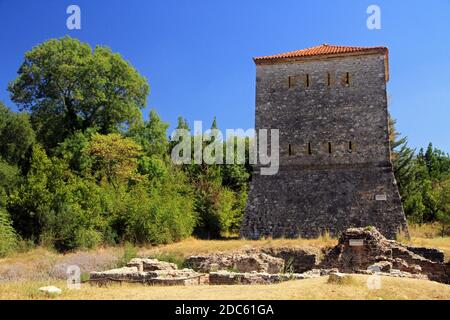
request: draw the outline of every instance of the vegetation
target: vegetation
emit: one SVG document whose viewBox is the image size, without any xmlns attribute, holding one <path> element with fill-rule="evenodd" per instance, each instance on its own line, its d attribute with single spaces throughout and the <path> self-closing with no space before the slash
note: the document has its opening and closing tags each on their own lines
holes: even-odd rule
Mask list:
<svg viewBox="0 0 450 320">
<path fill-rule="evenodd" d="M 12 223 L 8 214 L 4 209 L 0 209 L 0 256 L 4 256 L 14 250 L 17 244 L 17 240 L 15 231 L 12 226 Z"/>
<path fill-rule="evenodd" d="M 438 221 L 441 225 L 441 236 L 447 235 L 450 224 L 450 156 L 442 151 L 433 147 L 431 142 L 426 150 L 420 149 L 418 153 L 407 146 L 407 137 L 399 138 L 400 134 L 395 129 L 395 120 L 390 119 L 392 156 L 395 174 L 399 188 L 405 212 L 410 222 L 420 224 Z"/>
<path fill-rule="evenodd" d="M 70 37 L 50 40 L 35 47 L 26 54 L 17 76 L 8 86 L 12 100 L 21 111 L 17 113 L 0 104 L 0 257 L 14 251 L 17 243 L 32 243 L 56 249 L 61 252 L 79 249 L 90 249 L 97 246 L 127 243 L 156 245 L 179 241 L 194 234 L 214 239 L 237 231 L 245 204 L 248 186 L 249 168 L 245 166 L 175 166 L 169 156 L 174 145 L 169 142 L 167 131 L 169 124 L 160 119 L 155 110 L 151 110 L 148 121 L 143 121 L 141 111 L 146 104 L 149 87 L 147 82 L 130 63 L 106 47 L 98 46 L 93 49 L 88 45 Z M 188 128 L 186 121 L 180 117 L 179 128 Z"/>
</svg>

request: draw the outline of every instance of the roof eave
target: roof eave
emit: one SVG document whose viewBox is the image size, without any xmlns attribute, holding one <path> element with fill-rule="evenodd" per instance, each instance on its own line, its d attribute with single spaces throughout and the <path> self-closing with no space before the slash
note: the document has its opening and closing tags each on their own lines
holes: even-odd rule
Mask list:
<svg viewBox="0 0 450 320">
<path fill-rule="evenodd" d="M 288 57 L 253 57 L 253 60 L 256 65 L 269 65 L 287 63 L 292 63 L 306 61 L 320 60 L 325 59 L 329 59 L 352 56 L 356 56 L 378 54 L 384 54 L 386 58 L 385 60 L 386 78 L 386 82 L 390 81 L 389 80 L 389 52 L 388 48 L 384 47 L 382 48 L 378 48 L 370 49 L 363 51 L 355 52 L 324 54 L 320 54 L 307 56 L 303 56 L 295 57 L 296 56 Z"/>
</svg>

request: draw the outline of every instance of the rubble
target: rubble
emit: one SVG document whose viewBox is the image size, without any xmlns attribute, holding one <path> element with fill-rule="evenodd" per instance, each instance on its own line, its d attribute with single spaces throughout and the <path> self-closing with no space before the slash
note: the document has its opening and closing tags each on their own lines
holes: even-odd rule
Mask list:
<svg viewBox="0 0 450 320">
<path fill-rule="evenodd" d="M 316 277 L 320 277 L 320 273 L 311 274 L 313 273 L 307 274 L 303 273 L 303 274 L 294 273 L 288 274 L 287 273 L 281 274 L 274 274 L 253 272 L 249 273 L 244 273 L 223 271 L 211 272 L 209 275 L 209 283 L 212 285 L 245 285 L 268 284 L 273 284 L 282 282 L 287 281 L 308 279 Z"/>
<path fill-rule="evenodd" d="M 139 271 L 143 272 L 161 270 L 177 270 L 177 266 L 176 264 L 163 261 L 160 261 L 156 259 L 152 259 L 134 258 L 127 265 L 127 267 L 137 267 Z"/>
<path fill-rule="evenodd" d="M 346 284 L 350 282 L 351 282 L 352 278 L 350 275 L 337 272 L 332 272 L 334 273 L 330 273 L 328 277 L 328 283 L 342 284 Z"/>
<path fill-rule="evenodd" d="M 368 227 L 366 228 L 353 228 L 349 229 L 340 236 L 338 244 L 329 251 L 319 265 L 322 268 L 338 268 L 340 272 L 349 273 L 359 273 L 371 266 L 378 266 L 383 272 L 398 270 L 393 273 L 403 272 L 407 274 L 414 274 L 425 276 L 431 280 L 446 283 L 450 283 L 450 264 L 432 261 L 415 253 L 400 243 L 392 240 L 388 240 L 375 228 Z M 425 250 L 430 255 L 432 251 L 437 261 L 438 251 Z M 416 249 L 416 252 L 420 252 L 425 249 Z M 351 245 L 357 243 L 359 245 Z"/>
<path fill-rule="evenodd" d="M 62 290 L 54 286 L 45 286 L 47 287 L 42 287 L 38 289 L 40 291 L 49 294 L 56 294 L 58 295 L 62 293 Z"/>
<path fill-rule="evenodd" d="M 417 247 L 412 247 L 408 246 L 407 249 L 412 252 L 429 260 L 433 262 L 444 263 L 444 252 L 441 250 L 433 248 Z"/>
<path fill-rule="evenodd" d="M 275 274 L 284 272 L 284 260 L 261 252 L 256 253 L 251 251 L 247 252 L 225 253 L 218 253 L 210 255 L 204 255 L 192 256 L 186 259 L 186 265 L 199 272 L 206 272 L 225 270 L 233 270 L 244 273 L 255 271 L 261 273 Z"/>
<path fill-rule="evenodd" d="M 318 264 L 320 252 L 317 248 L 309 247 L 282 247 L 278 248 L 262 248 L 261 251 L 269 255 L 283 259 L 285 264 L 285 271 L 288 272 L 293 271 L 291 272 L 301 273 L 312 269 Z"/>
<path fill-rule="evenodd" d="M 374 228 L 352 228 L 342 233 L 336 246 L 328 250 L 321 261 L 319 251 L 313 248 L 290 247 L 251 249 L 244 251 L 191 256 L 184 263 L 192 269 L 178 269 L 176 264 L 160 261 L 156 259 L 136 258 L 131 260 L 126 267 L 99 272 L 90 272 L 90 281 L 95 282 L 101 285 L 116 281 L 135 282 L 154 285 L 199 285 L 203 284 L 222 285 L 241 284 L 245 285 L 278 283 L 283 281 L 298 280 L 327 276 L 330 283 L 345 283 L 350 279 L 348 274 L 358 274 L 388 276 L 432 280 L 445 283 L 450 283 L 450 262 L 443 263 L 443 258 L 440 250 L 425 248 L 417 248 L 407 247 L 393 240 L 388 240 Z M 420 255 L 420 252 L 433 260 Z"/>
<path fill-rule="evenodd" d="M 115 269 L 99 272 L 90 272 L 90 282 L 95 283 L 101 286 L 106 285 L 111 282 L 135 282 L 152 285 L 196 285 L 207 284 L 209 279 L 207 275 L 201 274 L 189 269 L 181 269 L 183 270 L 174 269 L 165 262 L 152 259 L 140 259 L 143 261 L 138 261 L 137 259 L 133 259 L 128 265 L 134 265 L 131 266 Z M 140 270 L 148 270 L 145 263 L 141 264 L 139 263 L 146 260 L 152 260 L 149 268 L 154 270 L 144 271 Z"/>
</svg>

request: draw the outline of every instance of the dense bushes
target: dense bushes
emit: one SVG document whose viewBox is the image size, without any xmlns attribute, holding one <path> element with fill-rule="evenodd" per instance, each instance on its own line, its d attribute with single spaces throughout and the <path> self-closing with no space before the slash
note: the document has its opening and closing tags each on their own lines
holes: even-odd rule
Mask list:
<svg viewBox="0 0 450 320">
<path fill-rule="evenodd" d="M 22 185 L 9 196 L 8 209 L 12 214 L 17 231 L 25 238 L 32 239 L 42 244 L 54 246 L 57 250 L 71 250 L 77 248 L 91 248 L 100 244 L 111 244 L 126 241 L 157 244 L 177 241 L 191 235 L 196 220 L 194 212 L 190 186 L 184 174 L 176 168 L 166 168 L 161 175 L 148 177 L 137 172 L 137 158 L 140 147 L 131 140 L 117 134 L 105 135 L 94 134 L 84 150 L 82 157 L 88 158 L 93 167 L 81 177 L 69 168 L 72 159 L 49 158 L 42 147 L 34 145 L 30 159 L 29 170 Z M 170 166 L 161 161 L 160 166 Z"/>
</svg>

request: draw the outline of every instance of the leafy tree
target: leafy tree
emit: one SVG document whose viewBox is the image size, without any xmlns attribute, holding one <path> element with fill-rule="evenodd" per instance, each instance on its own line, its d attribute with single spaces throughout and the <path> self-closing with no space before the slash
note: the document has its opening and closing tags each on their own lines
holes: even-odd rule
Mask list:
<svg viewBox="0 0 450 320">
<path fill-rule="evenodd" d="M 176 174 L 165 178 L 158 187 L 146 186 L 142 183 L 132 187 L 129 193 L 127 193 L 126 230 L 126 239 L 139 243 L 163 244 L 181 240 L 191 235 L 196 222 L 196 218 L 193 209 L 193 199 L 191 193 L 191 189 L 187 184 L 183 183 L 183 175 Z"/>
<path fill-rule="evenodd" d="M 391 155 L 395 176 L 397 181 L 405 212 L 411 222 L 420 223 L 431 221 L 435 219 L 435 201 L 432 192 L 432 181 L 430 177 L 423 157 L 415 155 L 414 151 L 407 146 L 407 137 L 400 138 L 400 134 L 396 131 L 395 126 L 396 121 L 390 117 L 389 121 L 390 129 Z"/>
<path fill-rule="evenodd" d="M 18 188 L 15 192 L 10 195 L 7 208 L 11 215 L 14 227 L 23 238 L 38 241 L 45 223 L 45 212 L 49 211 L 51 206 L 52 192 L 48 189 L 48 184 L 57 182 L 52 175 L 52 165 L 43 148 L 39 144 L 33 147 L 30 163 L 30 168 L 27 175 L 25 183 Z"/>
<path fill-rule="evenodd" d="M 440 181 L 436 183 L 434 190 L 433 190 L 436 200 L 437 213 L 436 216 L 441 225 L 441 233 L 443 237 L 447 234 L 447 231 L 450 225 L 450 174 Z"/>
<path fill-rule="evenodd" d="M 95 133 L 95 128 L 89 128 L 84 132 L 78 131 L 73 134 L 69 136 L 53 150 L 54 155 L 63 159 L 69 164 L 70 169 L 80 175 L 84 176 L 88 174 L 92 166 L 92 158 L 87 155 L 85 151 L 88 147 L 90 143 L 92 137 Z"/>
<path fill-rule="evenodd" d="M 102 189 L 92 179 L 79 177 L 73 174 L 64 160 L 56 158 L 50 159 L 43 148 L 38 145 L 34 145 L 30 163 L 30 169 L 23 184 L 9 196 L 7 208 L 11 215 L 14 227 L 23 239 L 29 239 L 44 245 L 52 246 L 61 251 L 84 247 L 88 248 L 107 239 L 110 232 L 108 216 L 102 206 Z"/>
<path fill-rule="evenodd" d="M 440 150 L 432 147 L 434 146 L 430 143 L 423 157 L 428 171 L 428 173 L 431 179 L 440 179 L 444 175 L 450 171 L 450 159 L 449 155 Z"/>
<path fill-rule="evenodd" d="M 27 153 L 35 141 L 35 135 L 30 123 L 28 114 L 23 113 L 15 113 L 9 110 L 4 104 L 0 102 L 0 157 L 12 164 L 18 164 L 23 161 Z"/>
<path fill-rule="evenodd" d="M 92 138 L 89 145 L 86 150 L 86 153 L 93 158 L 93 165 L 99 178 L 104 179 L 110 183 L 116 188 L 118 187 L 119 183 L 128 181 L 130 179 L 137 178 L 136 171 L 138 164 L 138 158 L 141 154 L 142 148 L 132 140 L 119 134 L 113 133 L 107 135 L 95 134 Z"/>
<path fill-rule="evenodd" d="M 11 94 L 11 98 L 23 110 L 31 112 L 31 119 L 40 141 L 44 143 L 47 149 L 54 147 L 69 135 L 79 130 L 83 131 L 92 127 L 97 127 L 100 133 L 106 134 L 115 131 L 122 124 L 135 124 L 141 120 L 140 109 L 145 106 L 149 88 L 147 81 L 126 61 L 118 54 L 105 47 L 97 46 L 94 50 L 87 44 L 66 36 L 60 39 L 52 39 L 37 46 L 25 54 L 25 59 L 18 71 L 18 77 L 10 83 L 8 89 Z"/>
<path fill-rule="evenodd" d="M 150 112 L 149 119 L 148 121 L 141 125 L 136 126 L 129 131 L 128 136 L 132 137 L 140 146 L 141 144 L 144 154 L 147 156 L 157 155 L 161 157 L 167 156 L 169 144 L 167 136 L 167 131 L 169 124 L 162 121 L 158 114 L 153 108 Z"/>
<path fill-rule="evenodd" d="M 12 192 L 20 185 L 21 179 L 19 167 L 9 164 L 1 159 L 0 160 L 0 207 L 5 207 L 7 203 L 7 198 L 11 192 Z"/>
</svg>

